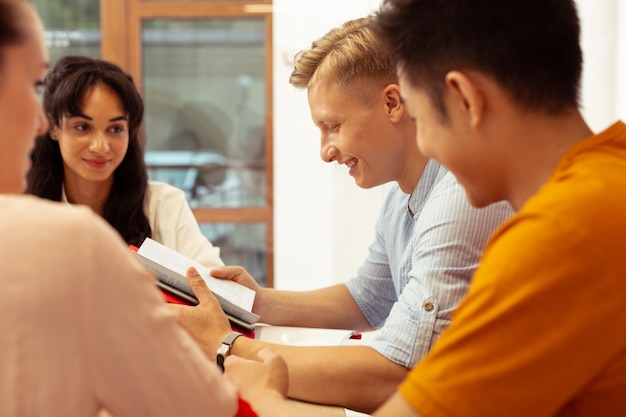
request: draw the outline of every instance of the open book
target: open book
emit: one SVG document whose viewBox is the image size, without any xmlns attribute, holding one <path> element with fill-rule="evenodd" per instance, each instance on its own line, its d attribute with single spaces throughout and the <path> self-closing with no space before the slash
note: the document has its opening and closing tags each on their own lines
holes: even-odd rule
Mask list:
<svg viewBox="0 0 626 417">
<path fill-rule="evenodd" d="M 253 290 L 232 281 L 218 279 L 211 276 L 208 269 L 196 262 L 187 258 L 173 250 L 147 237 L 136 252 L 139 260 L 145 267 L 156 275 L 159 287 L 163 290 L 172 294 L 192 305 L 199 303 L 186 279 L 186 271 L 190 266 L 194 266 L 209 288 L 213 293 L 231 322 L 247 330 L 252 331 L 255 323 L 259 320 L 259 316 L 251 312 L 255 294 Z"/>
</svg>

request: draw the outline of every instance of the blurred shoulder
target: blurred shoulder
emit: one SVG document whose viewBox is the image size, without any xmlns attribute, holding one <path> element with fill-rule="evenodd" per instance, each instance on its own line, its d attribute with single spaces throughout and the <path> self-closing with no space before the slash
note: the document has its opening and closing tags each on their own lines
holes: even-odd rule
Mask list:
<svg viewBox="0 0 626 417">
<path fill-rule="evenodd" d="M 32 247 L 32 245 L 46 243 L 60 249 L 65 245 L 76 245 L 76 250 L 80 250 L 80 246 L 88 246 L 110 242 L 121 243 L 121 238 L 103 219 L 88 208 L 84 206 L 61 203 L 24 195 L 25 196 L 0 196 L 0 203 L 0 242 L 4 246 L 23 244 Z"/>
<path fill-rule="evenodd" d="M 90 221 L 89 218 L 97 217 L 90 209 L 84 206 L 56 202 L 28 195 L 14 195 L 10 196 L 0 196 L 0 210 L 3 220 L 1 223 L 3 227 L 17 227 L 30 223 L 37 225 L 47 224 L 52 228 L 69 226 L 73 224 Z"/>
</svg>

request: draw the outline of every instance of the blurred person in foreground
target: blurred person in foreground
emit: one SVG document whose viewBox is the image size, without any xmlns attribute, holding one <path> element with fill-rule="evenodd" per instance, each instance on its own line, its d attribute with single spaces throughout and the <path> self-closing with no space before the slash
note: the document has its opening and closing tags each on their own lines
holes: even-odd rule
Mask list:
<svg viewBox="0 0 626 417">
<path fill-rule="evenodd" d="M 49 416 L 53 417 L 94 416 L 104 410 L 116 416 L 255 416 L 245 402 L 238 400 L 236 388 L 221 376 L 216 365 L 206 358 L 193 340 L 178 324 L 157 291 L 154 278 L 129 252 L 125 243 L 107 223 L 89 209 L 72 207 L 21 194 L 25 188 L 25 180 L 35 136 L 46 131 L 47 123 L 39 102 L 38 94 L 49 66 L 42 24 L 32 5 L 27 0 L 0 0 L 0 125 L 3 129 L 0 141 L 0 332 L 0 416 Z"/>
</svg>

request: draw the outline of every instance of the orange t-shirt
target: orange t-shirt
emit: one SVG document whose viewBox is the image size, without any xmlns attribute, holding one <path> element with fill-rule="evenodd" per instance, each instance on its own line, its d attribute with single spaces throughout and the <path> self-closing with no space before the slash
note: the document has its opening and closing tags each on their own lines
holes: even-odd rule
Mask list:
<svg viewBox="0 0 626 417">
<path fill-rule="evenodd" d="M 496 232 L 486 250 L 467 297 L 456 312 L 452 323 L 431 352 L 413 371 L 399 389 L 403 397 L 423 416 L 503 417 L 582 416 L 622 417 L 626 415 L 626 124 L 618 122 L 605 131 L 573 146 L 563 157 L 548 183 Z"/>
</svg>

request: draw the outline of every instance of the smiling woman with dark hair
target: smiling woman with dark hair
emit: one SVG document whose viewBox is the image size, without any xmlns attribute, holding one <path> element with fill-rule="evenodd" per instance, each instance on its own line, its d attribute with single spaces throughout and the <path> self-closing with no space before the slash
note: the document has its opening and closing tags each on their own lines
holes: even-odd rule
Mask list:
<svg viewBox="0 0 626 417">
<path fill-rule="evenodd" d="M 38 137 L 32 155 L 32 167 L 28 175 L 28 193 L 52 200 L 86 205 L 109 222 L 122 236 L 127 243 L 139 247 L 147 236 L 211 269 L 223 265 L 218 248 L 213 246 L 202 233 L 185 198 L 184 191 L 162 182 L 148 181 L 144 160 L 142 127 L 144 111 L 143 101 L 131 78 L 116 65 L 105 61 L 79 56 L 66 56 L 60 60 L 46 77 L 43 105 L 50 127 L 49 131 Z"/>
<path fill-rule="evenodd" d="M 46 77 L 43 106 L 51 127 L 50 132 L 38 137 L 32 154 L 33 164 L 28 176 L 28 192 L 55 201 L 68 200 L 73 203 L 88 205 L 115 227 L 129 244 L 140 245 L 146 237 L 150 237 L 152 233 L 148 219 L 142 208 L 148 186 L 147 174 L 143 158 L 141 129 L 144 110 L 143 102 L 130 77 L 114 64 L 81 56 L 68 56 L 61 59 Z M 96 126 L 96 116 L 103 116 L 103 126 Z M 84 106 L 94 104 L 88 111 Z M 112 112 L 104 114 L 109 108 Z"/>
</svg>

